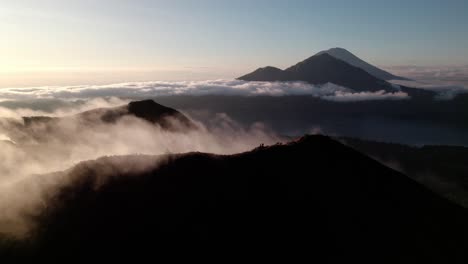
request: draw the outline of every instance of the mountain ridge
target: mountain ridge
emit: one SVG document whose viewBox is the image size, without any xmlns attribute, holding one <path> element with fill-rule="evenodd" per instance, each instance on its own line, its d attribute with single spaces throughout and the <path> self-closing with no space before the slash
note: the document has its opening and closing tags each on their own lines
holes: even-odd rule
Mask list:
<svg viewBox="0 0 468 264">
<path fill-rule="evenodd" d="M 349 64 L 364 70 L 375 77 L 386 81 L 393 80 L 410 80 L 407 78 L 397 76 L 379 68 L 361 59 L 349 51 L 343 48 L 337 47 L 326 50 L 318 52 L 315 56 L 323 54 L 328 54 Z"/>
<path fill-rule="evenodd" d="M 328 83 L 332 83 L 352 89 L 356 91 L 377 91 L 381 90 L 390 91 L 397 91 L 392 85 L 383 80 L 378 79 L 361 69 L 351 65 L 328 54 L 313 55 L 307 59 L 296 64 L 284 70 L 269 66 L 268 67 L 260 68 L 253 72 L 240 77 L 237 79 L 248 81 L 302 81 L 317 85 Z"/>
<path fill-rule="evenodd" d="M 99 257 L 117 259 L 141 257 L 162 256 L 181 257 L 181 250 L 188 257 L 223 259 L 227 257 L 274 259 L 309 259 L 324 263 L 341 263 L 345 260 L 357 260 L 361 263 L 441 263 L 463 263 L 467 258 L 467 212 L 462 208 L 438 196 L 405 176 L 326 136 L 307 136 L 290 143 L 271 146 L 261 146 L 251 151 L 233 155 L 215 155 L 204 153 L 193 153 L 169 155 L 157 166 L 145 172 L 130 173 L 125 164 L 131 157 L 109 157 L 81 164 L 70 171 L 80 177 L 50 197 L 46 211 L 36 218 L 41 226 L 28 246 L 3 247 L 7 255 L 23 259 L 69 260 L 78 262 Z M 143 164 L 155 159 L 141 155 Z M 112 173 L 103 179 L 100 175 L 103 171 Z"/>
<path fill-rule="evenodd" d="M 133 101 L 125 105 L 115 107 L 103 108 L 97 108 L 72 115 L 60 117 L 36 116 L 22 117 L 23 122 L 13 119 L 6 119 L 0 120 L 0 131 L 16 143 L 27 142 L 30 140 L 44 142 L 50 140 L 55 140 L 59 138 L 51 138 L 51 132 L 57 132 L 54 136 L 61 135 L 65 141 L 68 137 L 67 133 L 62 134 L 60 130 L 69 126 L 66 124 L 73 124 L 82 129 L 88 129 L 101 124 L 113 124 L 126 117 L 133 117 L 160 126 L 163 130 L 174 131 L 185 131 L 197 127 L 190 119 L 180 112 L 172 108 L 161 105 L 152 100 L 143 100 L 141 101 Z"/>
</svg>

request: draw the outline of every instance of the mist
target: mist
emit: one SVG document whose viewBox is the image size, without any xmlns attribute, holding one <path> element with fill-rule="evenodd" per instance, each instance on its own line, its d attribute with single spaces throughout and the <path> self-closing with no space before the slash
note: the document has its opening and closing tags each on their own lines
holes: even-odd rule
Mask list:
<svg viewBox="0 0 468 264">
<path fill-rule="evenodd" d="M 324 99 L 337 102 L 353 102 L 363 101 L 386 100 L 401 100 L 410 99 L 407 93 L 401 92 L 402 91 L 396 92 L 388 93 L 382 90 L 381 91 L 371 92 L 363 92 L 349 93 L 336 91 L 334 95 L 324 96 Z"/>
<path fill-rule="evenodd" d="M 111 156 L 142 155 L 158 155 L 198 151 L 219 154 L 232 154 L 247 151 L 262 144 L 268 145 L 283 141 L 281 135 L 292 126 L 295 132 L 288 135 L 301 134 L 302 124 L 307 128 L 320 127 L 329 134 L 347 131 L 351 128 L 359 130 L 354 135 L 370 134 L 368 122 L 376 125 L 380 132 L 383 126 L 376 122 L 370 122 L 362 118 L 348 120 L 341 114 L 336 118 L 314 108 L 314 104 L 338 105 L 346 107 L 346 102 L 399 101 L 403 102 L 410 98 L 408 94 L 399 90 L 398 85 L 394 85 L 395 91 L 357 92 L 335 84 L 313 85 L 301 82 L 249 82 L 238 80 L 214 80 L 210 81 L 152 82 L 139 82 L 103 85 L 57 86 L 0 89 L 0 168 L 0 233 L 22 237 L 34 229 L 34 216 L 47 205 L 47 200 L 54 191 L 71 181 L 66 173 L 55 173 L 69 169 L 81 162 Z M 168 130 L 139 118 L 126 116 L 113 123 L 102 122 L 97 116 L 92 123 L 84 121 L 76 114 L 93 109 L 115 107 L 128 104 L 133 99 L 159 98 L 163 104 L 183 110 L 196 126 L 191 130 Z M 202 98 L 216 95 L 233 97 L 219 108 L 209 105 L 220 102 L 211 98 L 210 104 L 197 102 L 190 97 Z M 24 116 L 39 116 L 46 119 L 56 118 L 52 127 L 40 122 L 26 126 Z M 267 103 L 277 99 L 286 100 L 296 107 L 288 108 L 287 103 L 281 108 L 277 108 L 278 102 Z M 129 163 L 115 164 L 114 169 L 128 169 Z M 190 99 L 169 103 L 169 98 L 180 98 L 185 96 Z M 242 99 L 260 98 L 257 102 L 250 102 L 252 108 Z M 139 169 L 151 168 L 157 164 L 157 158 L 155 163 L 144 166 L 140 164 Z M 175 128 L 180 125 L 176 119 L 170 121 Z M 283 122 L 288 129 L 277 129 Z M 229 104 L 236 104 L 234 110 L 230 111 Z M 299 100 L 296 95 L 302 95 L 305 99 Z M 316 116 L 309 113 L 321 113 Z M 376 135 L 385 135 L 386 131 Z M 275 128 L 269 127 L 276 124 Z"/>
<path fill-rule="evenodd" d="M 22 108 L 17 111 L 5 108 L 1 109 L 0 128 L 0 205 L 0 233 L 21 237 L 27 235 L 34 227 L 33 217 L 47 204 L 47 199 L 53 191 L 69 182 L 67 174 L 53 172 L 64 171 L 85 160 L 92 160 L 108 156 L 139 155 L 155 155 L 192 152 L 196 151 L 220 154 L 231 154 L 246 151 L 263 144 L 273 144 L 279 142 L 281 138 L 261 123 L 254 123 L 247 127 L 240 125 L 225 114 L 219 113 L 212 118 L 212 122 L 204 124 L 192 118 L 195 127 L 188 130 L 166 130 L 160 126 L 132 116 L 126 116 L 113 123 L 101 122 L 99 117 L 94 118 L 92 123 L 83 121 L 79 116 L 67 115 L 91 108 L 112 106 L 124 102 L 119 99 L 94 99 L 75 108 L 58 109 L 52 113 Z M 35 115 L 39 114 L 51 117 L 68 116 L 59 119 L 51 126 L 41 123 L 33 124 L 25 128 L 23 119 L 17 118 L 25 113 Z M 116 164 L 119 170 L 131 168 L 128 163 Z M 179 121 L 175 119 L 170 121 L 174 127 L 180 126 Z M 156 165 L 140 166 L 139 170 Z"/>
</svg>

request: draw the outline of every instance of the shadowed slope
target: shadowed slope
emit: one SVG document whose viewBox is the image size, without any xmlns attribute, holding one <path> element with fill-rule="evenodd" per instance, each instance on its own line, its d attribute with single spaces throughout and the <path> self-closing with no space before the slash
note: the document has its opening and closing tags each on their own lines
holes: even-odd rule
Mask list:
<svg viewBox="0 0 468 264">
<path fill-rule="evenodd" d="M 190 120 L 178 111 L 174 109 L 158 104 L 152 100 L 144 100 L 146 101 L 132 102 L 128 103 L 128 110 L 129 114 L 133 115 L 153 123 L 157 123 L 166 128 L 171 128 L 171 124 L 168 122 L 167 118 L 173 118 L 177 120 L 184 126 L 188 128 L 192 127 L 193 125 Z"/>
<path fill-rule="evenodd" d="M 390 84 L 374 77 L 362 69 L 355 67 L 345 62 L 335 58 L 328 54 L 321 54 L 309 58 L 283 71 L 273 67 L 269 67 L 261 68 L 251 73 L 238 78 L 238 79 L 248 81 L 302 81 L 317 85 L 328 83 L 332 83 L 352 89 L 356 91 L 376 91 L 380 90 L 395 91 Z"/>
<path fill-rule="evenodd" d="M 347 50 L 342 48 L 330 48 L 332 49 L 322 51 L 316 54 L 316 55 L 328 54 L 349 64 L 364 70 L 373 76 L 379 79 L 384 80 L 408 80 L 407 78 L 399 77 L 401 76 L 396 76 L 379 68 L 364 61 Z"/>
<path fill-rule="evenodd" d="M 344 143 L 380 161 L 385 164 L 392 166 L 444 196 L 453 200 L 459 203 L 465 207 L 468 207 L 468 148 L 455 146 L 429 146 L 417 147 L 399 144 L 379 142 L 349 138 L 340 138 Z"/>
<path fill-rule="evenodd" d="M 241 77 L 239 77 L 239 79 L 247 81 L 290 81 L 291 77 L 287 73 L 280 69 L 275 67 L 268 66 L 266 67 L 260 68 L 251 73 L 245 75 Z"/>
<path fill-rule="evenodd" d="M 327 54 L 323 54 L 311 57 L 285 70 L 285 71 L 290 73 L 293 79 L 300 80 L 315 84 L 320 84 L 329 82 L 359 91 L 376 91 L 380 90 L 393 91 L 395 90 L 386 82 L 376 78 L 359 68 L 353 66 L 343 61 L 337 59 Z"/>
<path fill-rule="evenodd" d="M 434 194 L 408 178 L 337 142 L 322 136 L 310 136 L 289 144 L 258 148 L 250 152 L 231 156 L 224 156 L 196 153 L 155 158 L 146 156 L 108 158 L 81 164 L 70 172 L 77 180 L 57 194 L 46 212 L 40 217 L 41 227 L 29 255 L 37 259 L 66 262 L 74 261 L 81 262 L 102 257 L 109 261 L 130 257 L 133 264 L 139 256 L 155 261 L 168 257 L 173 259 L 201 257 L 218 261 L 233 260 L 303 260 L 322 263 L 339 263 L 357 261 L 362 263 L 462 263 L 467 261 L 467 214 L 465 210 Z M 130 159 L 138 159 L 140 164 L 160 163 L 159 167 L 143 172 L 132 173 L 124 163 Z M 107 182 L 96 187 L 96 180 L 103 171 L 110 173 Z M 9 252 L 11 258 L 15 256 L 15 250 Z"/>
<path fill-rule="evenodd" d="M 421 89 L 393 85 L 386 81 L 389 79 L 404 79 L 381 70 L 359 59 L 344 49 L 333 49 L 321 52 L 299 63 L 284 70 L 269 66 L 269 67 L 260 68 L 253 72 L 240 77 L 237 79 L 247 81 L 301 81 L 316 85 L 320 85 L 328 83 L 333 83 L 353 90 L 359 92 L 374 92 L 382 90 L 389 92 L 393 92 L 402 91 L 414 98 L 420 99 L 432 99 L 436 94 L 435 92 Z M 341 54 L 346 52 L 347 55 Z"/>
<path fill-rule="evenodd" d="M 144 100 L 142 101 L 137 101 L 131 102 L 127 105 L 114 108 L 108 108 L 94 109 L 77 115 L 76 117 L 92 122 L 100 121 L 109 122 L 115 122 L 124 117 L 129 116 L 137 117 L 152 123 L 157 124 L 166 129 L 176 129 L 171 124 L 168 119 L 172 119 L 178 121 L 183 127 L 188 128 L 192 127 L 193 125 L 190 120 L 178 111 L 174 109 L 161 105 L 152 100 Z"/>
</svg>

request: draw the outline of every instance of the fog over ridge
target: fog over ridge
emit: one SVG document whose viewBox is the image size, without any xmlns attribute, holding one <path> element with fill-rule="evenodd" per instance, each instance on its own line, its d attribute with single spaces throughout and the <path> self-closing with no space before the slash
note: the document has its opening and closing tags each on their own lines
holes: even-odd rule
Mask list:
<svg viewBox="0 0 468 264">
<path fill-rule="evenodd" d="M 183 131 L 172 131 L 134 116 L 125 116 L 115 122 L 109 123 L 97 118 L 90 124 L 80 119 L 80 115 L 67 117 L 56 120 L 52 127 L 40 122 L 29 124 L 26 132 L 22 131 L 23 121 L 15 111 L 8 109 L 0 109 L 0 143 L 0 224 L 0 233 L 17 236 L 25 236 L 34 226 L 34 222 L 31 218 L 46 205 L 47 198 L 54 190 L 70 181 L 66 174 L 53 172 L 66 170 L 83 161 L 109 156 L 134 155 L 157 155 L 173 153 L 183 153 L 196 151 L 221 154 L 231 154 L 246 151 L 263 144 L 274 144 L 282 139 L 261 123 L 254 123 L 248 127 L 242 126 L 225 114 L 217 113 L 209 124 L 203 124 L 192 118 L 195 128 Z M 59 109 L 48 116 L 62 116 L 68 113 L 74 113 L 97 106 L 107 107 L 122 103 L 121 99 L 111 98 L 109 99 L 92 99 L 75 109 Z M 126 170 L 129 163 L 104 167 L 103 175 L 113 175 L 112 170 Z M 25 133 L 17 143 L 7 136 L 11 133 L 17 134 Z M 177 127 L 180 121 L 174 118 L 169 118 L 168 122 Z M 22 108 L 20 111 L 34 114 L 45 113 Z M 143 167 L 155 166 L 155 163 Z"/>
<path fill-rule="evenodd" d="M 171 153 L 182 153 L 196 151 L 220 154 L 231 154 L 246 151 L 263 144 L 272 144 L 283 141 L 282 137 L 262 123 L 240 124 L 221 111 L 211 113 L 210 122 L 196 120 L 193 115 L 189 116 L 196 125 L 196 129 L 188 131 L 168 131 L 139 118 L 127 116 L 114 123 L 99 122 L 87 127 L 74 115 L 88 110 L 126 105 L 131 100 L 153 98 L 160 96 L 188 96 L 221 95 L 243 97 L 267 96 L 274 99 L 283 96 L 298 95 L 324 99 L 327 104 L 340 105 L 339 102 L 356 102 L 386 100 L 407 100 L 411 97 L 394 85 L 394 91 L 359 92 L 330 83 L 322 85 L 313 85 L 302 82 L 250 82 L 238 80 L 208 80 L 210 81 L 150 82 L 133 82 L 104 85 L 53 86 L 0 89 L 0 160 L 0 233 L 26 234 L 34 226 L 25 215 L 33 214 L 44 205 L 48 193 L 58 185 L 65 184 L 69 181 L 63 174 L 56 174 L 52 172 L 65 170 L 83 161 L 118 155 L 157 155 Z M 23 116 L 70 117 L 59 121 L 56 128 L 51 131 L 39 124 L 32 126 L 33 136 L 22 142 L 8 137 L 9 132 L 24 124 Z M 48 141 L 37 140 L 47 134 Z M 4 122 L 8 118 L 15 122 Z M 37 176 L 47 174 L 47 178 Z M 202 111 L 203 109 L 184 109 Z"/>
</svg>

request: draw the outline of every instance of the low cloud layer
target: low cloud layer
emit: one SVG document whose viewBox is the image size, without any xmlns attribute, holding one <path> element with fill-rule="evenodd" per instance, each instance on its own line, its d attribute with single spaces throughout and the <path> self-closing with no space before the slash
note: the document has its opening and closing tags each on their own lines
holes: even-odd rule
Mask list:
<svg viewBox="0 0 468 264">
<path fill-rule="evenodd" d="M 411 79 L 428 83 L 437 84 L 442 84 L 446 85 L 468 87 L 468 64 L 463 66 L 445 66 L 441 67 L 435 66 L 397 66 L 386 68 L 388 70 L 397 75 L 407 77 Z"/>
<path fill-rule="evenodd" d="M 429 90 L 437 92 L 439 99 L 453 99 L 457 94 L 468 93 L 468 65 L 464 66 L 450 66 L 440 67 L 432 66 L 428 67 L 420 66 L 398 66 L 386 68 L 396 75 L 403 76 L 410 78 L 413 81 L 400 81 L 396 80 L 391 82 L 398 84 Z"/>
<path fill-rule="evenodd" d="M 24 134 L 22 116 L 45 116 L 49 117 L 68 116 L 91 109 L 124 105 L 131 100 L 153 98 L 164 96 L 191 95 L 196 96 L 211 95 L 264 96 L 307 95 L 337 102 L 349 102 L 373 100 L 402 100 L 410 98 L 407 94 L 398 90 L 397 85 L 394 92 L 355 92 L 347 88 L 328 83 L 320 86 L 312 85 L 301 82 L 248 82 L 237 80 L 216 80 L 212 81 L 172 82 L 141 82 L 104 85 L 95 85 L 19 88 L 10 88 L 0 89 L 0 175 L 0 233 L 26 234 L 32 224 L 25 215 L 32 214 L 43 206 L 51 187 L 65 183 L 67 179 L 50 172 L 65 170 L 82 161 L 96 159 L 104 156 L 144 154 L 153 155 L 197 151 L 224 154 L 231 154 L 249 150 L 261 144 L 272 144 L 281 141 L 280 137 L 260 123 L 254 123 L 248 127 L 242 126 L 225 114 L 217 114 L 204 123 L 193 120 L 197 129 L 179 132 L 165 130 L 158 126 L 134 117 L 125 117 L 115 123 L 97 123 L 92 126 L 83 126 L 83 122 L 76 118 L 68 118 L 58 122 L 54 128 L 38 124 L 27 128 L 28 132 Z M 44 178 L 43 174 L 51 175 Z"/>
<path fill-rule="evenodd" d="M 77 116 L 60 119 L 51 125 L 39 121 L 24 127 L 22 119 L 11 119 L 12 110 L 6 117 L 0 118 L 0 196 L 0 234 L 23 235 L 35 224 L 26 216 L 33 215 L 44 206 L 48 196 L 57 187 L 67 183 L 69 179 L 60 174 L 55 174 L 51 172 L 65 170 L 82 161 L 95 159 L 105 156 L 146 154 L 151 155 L 197 151 L 222 154 L 230 154 L 246 151 L 262 144 L 273 144 L 282 140 L 278 136 L 260 123 L 255 123 L 248 127 L 242 126 L 224 114 L 218 114 L 213 117 L 211 123 L 203 124 L 194 120 L 195 128 L 182 131 L 170 131 L 141 119 L 131 116 L 127 116 L 114 123 L 103 122 L 99 117 L 91 124 L 83 121 Z M 68 112 L 75 112 L 93 106 L 113 105 L 118 101 L 92 101 Z M 55 116 L 64 114 L 62 110 L 51 114 Z M 178 120 L 170 120 L 176 127 Z"/>
<path fill-rule="evenodd" d="M 432 91 L 437 93 L 435 99 L 446 100 L 450 100 L 454 98 L 458 95 L 468 93 L 468 88 L 463 86 L 455 85 L 451 85 L 431 83 L 420 81 L 393 80 L 391 81 L 395 86 L 395 84 L 427 90 Z"/>
<path fill-rule="evenodd" d="M 128 104 L 131 100 L 114 97 L 106 97 L 104 98 L 95 98 L 83 100 L 66 100 L 56 99 L 52 100 L 40 99 L 22 100 L 6 101 L 0 102 L 0 118 L 6 118 L 21 119 L 22 117 L 35 116 L 44 116 L 55 117 L 68 116 L 94 109 L 115 107 Z"/>
<path fill-rule="evenodd" d="M 238 80 L 212 80 L 210 81 L 192 81 L 170 82 L 157 81 L 153 82 L 138 82 L 102 85 L 61 86 L 47 87 L 15 88 L 8 88 L 0 89 L 0 100 L 22 100 L 45 99 L 87 99 L 105 97 L 134 98 L 151 98 L 159 96 L 190 95 L 196 96 L 211 95 L 266 96 L 307 95 L 318 97 L 328 100 L 337 101 L 344 101 L 344 98 L 352 98 L 352 101 L 391 99 L 405 99 L 403 94 L 386 93 L 382 91 L 374 92 L 368 92 L 364 97 L 362 93 L 357 93 L 350 89 L 330 83 L 322 85 L 313 85 L 301 82 L 249 82 Z M 335 96 L 340 98 L 335 100 Z"/>
<path fill-rule="evenodd" d="M 356 102 L 360 101 L 379 100 L 402 100 L 410 98 L 407 93 L 401 92 L 396 92 L 388 93 L 382 90 L 381 91 L 371 92 L 356 92 L 358 93 L 337 92 L 333 95 L 329 96 L 324 96 L 323 98 L 331 101 L 342 102 Z"/>
</svg>

